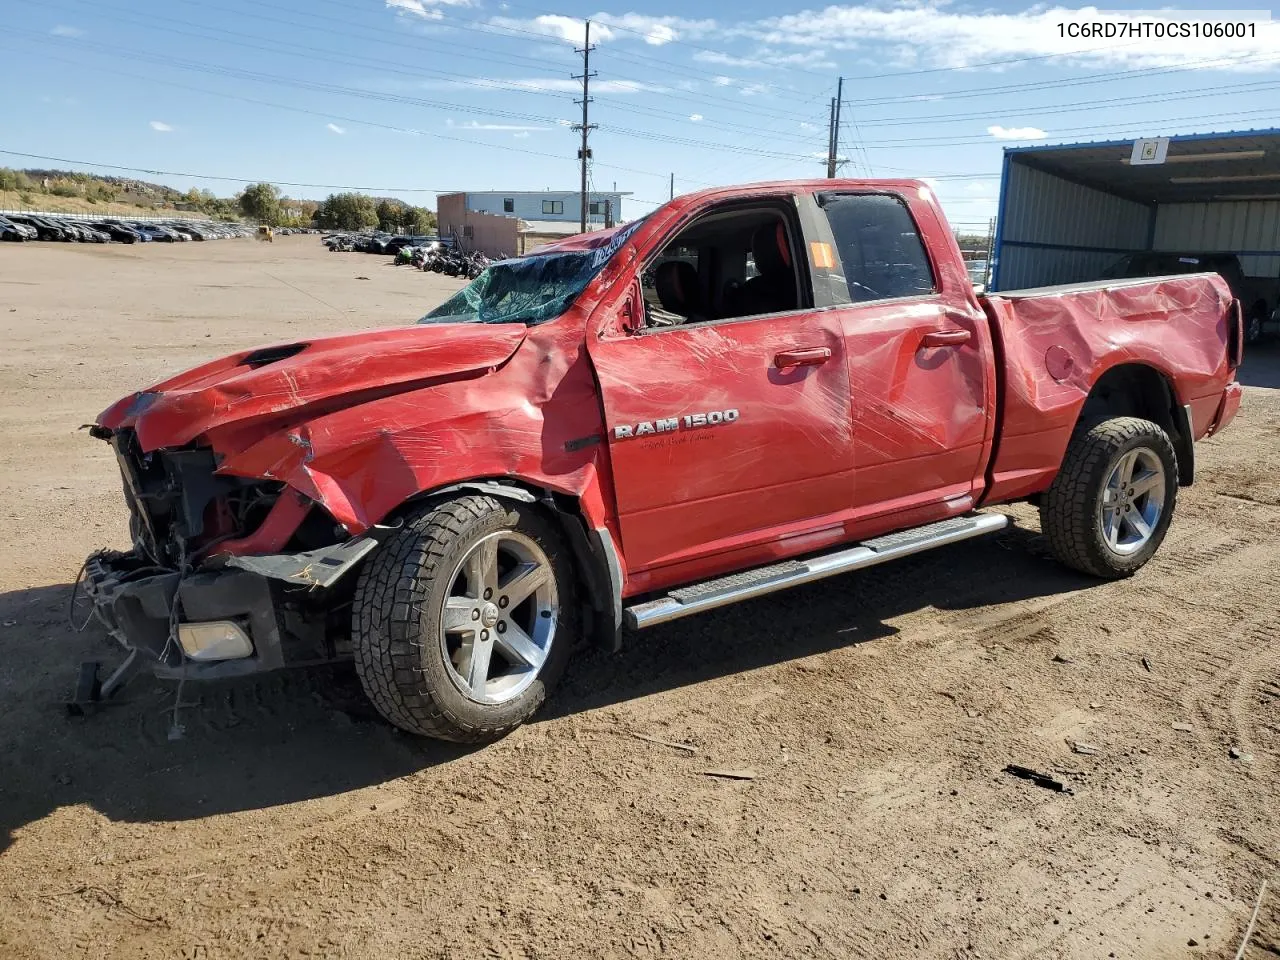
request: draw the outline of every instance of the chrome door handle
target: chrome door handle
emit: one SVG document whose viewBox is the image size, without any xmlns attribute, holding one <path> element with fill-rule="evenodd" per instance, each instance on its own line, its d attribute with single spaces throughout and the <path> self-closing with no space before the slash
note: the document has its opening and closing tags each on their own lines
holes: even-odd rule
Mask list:
<svg viewBox="0 0 1280 960">
<path fill-rule="evenodd" d="M 785 369 L 790 367 L 819 365 L 828 361 L 832 355 L 832 349 L 825 347 L 790 350 L 775 354 L 774 366 L 781 369 Z"/>
</svg>

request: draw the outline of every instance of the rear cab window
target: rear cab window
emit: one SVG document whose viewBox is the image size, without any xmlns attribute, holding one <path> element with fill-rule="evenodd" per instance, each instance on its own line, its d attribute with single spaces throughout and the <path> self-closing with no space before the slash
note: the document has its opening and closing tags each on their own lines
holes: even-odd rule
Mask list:
<svg viewBox="0 0 1280 960">
<path fill-rule="evenodd" d="M 848 302 L 861 303 L 928 295 L 937 292 L 936 279 L 917 225 L 904 201 L 892 194 L 833 194 L 822 194 L 818 199 L 831 231 L 835 246 L 835 270 L 841 274 L 847 288 Z"/>
</svg>

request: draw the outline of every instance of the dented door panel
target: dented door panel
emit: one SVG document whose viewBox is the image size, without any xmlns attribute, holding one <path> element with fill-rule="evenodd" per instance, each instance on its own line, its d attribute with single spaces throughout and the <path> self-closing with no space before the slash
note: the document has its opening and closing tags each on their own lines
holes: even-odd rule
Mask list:
<svg viewBox="0 0 1280 960">
<path fill-rule="evenodd" d="M 612 472 L 624 552 L 631 570 L 641 570 L 720 550 L 740 538 L 769 538 L 774 527 L 836 512 L 849 504 L 852 496 L 851 421 L 843 339 L 834 318 L 817 310 L 624 335 L 608 335 L 590 347 L 605 409 Z M 784 354 L 805 350 L 827 351 L 829 358 L 820 363 L 788 364 Z"/>
</svg>

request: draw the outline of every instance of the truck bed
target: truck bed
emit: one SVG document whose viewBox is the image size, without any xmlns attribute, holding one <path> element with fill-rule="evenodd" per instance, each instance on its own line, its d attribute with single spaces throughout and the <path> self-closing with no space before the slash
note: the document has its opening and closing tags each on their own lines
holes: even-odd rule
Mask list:
<svg viewBox="0 0 1280 960">
<path fill-rule="evenodd" d="M 1121 290 L 1136 287 L 1146 287 L 1150 285 L 1196 277 L 1216 277 L 1217 273 L 1208 273 L 1169 275 L 1168 276 L 1098 280 L 1056 285 L 996 291 L 982 295 L 981 299 L 997 299 L 1017 300 L 1110 290 Z"/>
<path fill-rule="evenodd" d="M 1110 280 L 1004 291 L 979 297 L 989 319 L 996 351 L 1001 419 L 987 502 L 1016 499 L 1045 490 L 1056 473 L 1086 398 L 1101 377 L 1118 367 L 1149 368 L 1138 375 L 1159 375 L 1168 387 L 1171 405 L 1188 411 L 1195 439 L 1205 435 L 1213 427 L 1238 349 L 1238 311 L 1225 281 L 1216 274 L 1206 273 L 1153 278 Z"/>
</svg>

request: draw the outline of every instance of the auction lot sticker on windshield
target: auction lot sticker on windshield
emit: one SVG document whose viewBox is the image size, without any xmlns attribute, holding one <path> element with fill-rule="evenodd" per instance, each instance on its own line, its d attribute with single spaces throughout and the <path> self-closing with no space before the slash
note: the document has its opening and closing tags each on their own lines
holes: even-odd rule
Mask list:
<svg viewBox="0 0 1280 960">
<path fill-rule="evenodd" d="M 601 266 L 616 253 L 642 223 L 643 217 L 620 229 L 610 240 L 607 244 L 596 250 L 592 263 L 593 268 Z"/>
</svg>

